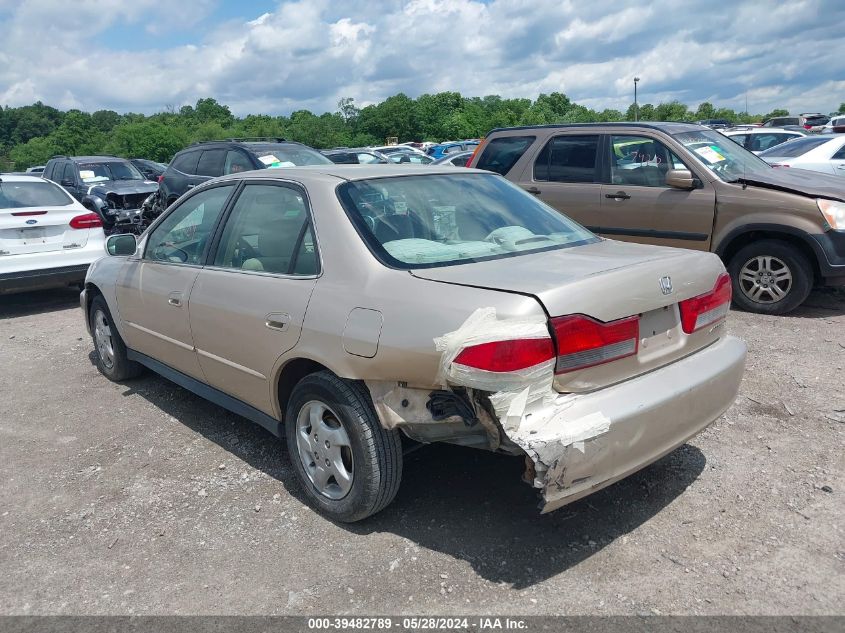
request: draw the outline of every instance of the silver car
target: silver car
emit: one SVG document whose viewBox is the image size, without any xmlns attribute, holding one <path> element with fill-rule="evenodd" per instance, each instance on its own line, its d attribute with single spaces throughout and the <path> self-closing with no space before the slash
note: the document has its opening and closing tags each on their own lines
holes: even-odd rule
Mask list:
<svg viewBox="0 0 845 633">
<path fill-rule="evenodd" d="M 496 174 L 473 169 L 387 165 L 325 165 L 232 174 L 200 185 L 171 206 L 136 243 L 134 236 L 111 236 L 106 247 L 111 255 L 93 264 L 80 300 L 102 374 L 115 381 L 130 379 L 145 367 L 285 437 L 294 470 L 312 506 L 334 520 L 357 521 L 384 509 L 396 495 L 402 473 L 403 441 L 450 443 L 523 457 L 526 481 L 540 492 L 545 513 L 611 484 L 665 455 L 705 428 L 734 401 L 743 373 L 747 347 L 725 331 L 732 286 L 719 258 L 714 254 L 601 239 Z"/>
</svg>

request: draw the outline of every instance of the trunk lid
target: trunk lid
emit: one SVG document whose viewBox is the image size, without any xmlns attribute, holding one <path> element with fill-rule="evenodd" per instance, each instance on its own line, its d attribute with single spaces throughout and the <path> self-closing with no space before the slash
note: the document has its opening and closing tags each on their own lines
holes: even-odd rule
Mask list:
<svg viewBox="0 0 845 633">
<path fill-rule="evenodd" d="M 83 248 L 86 244 L 91 229 L 73 229 L 70 225 L 71 218 L 88 213 L 85 209 L 81 210 L 74 205 L 54 207 L 34 207 L 0 208 L 0 257 L 52 251 L 59 251 Z"/>
<path fill-rule="evenodd" d="M 603 240 L 589 245 L 453 266 L 411 270 L 414 276 L 428 280 L 531 295 L 541 303 L 550 317 L 580 314 L 605 322 L 639 315 L 639 349 L 635 355 L 601 365 L 558 375 L 554 386 L 560 391 L 583 392 L 619 382 L 672 362 L 708 345 L 720 337 L 723 323 L 688 334 L 682 332 L 678 302 L 710 292 L 724 268 L 717 256 L 703 252 Z M 666 289 L 668 276 L 671 290 Z"/>
</svg>

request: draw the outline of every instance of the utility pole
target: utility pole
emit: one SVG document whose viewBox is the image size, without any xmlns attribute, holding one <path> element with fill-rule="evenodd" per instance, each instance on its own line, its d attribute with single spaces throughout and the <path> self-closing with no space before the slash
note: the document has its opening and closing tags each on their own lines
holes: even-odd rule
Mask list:
<svg viewBox="0 0 845 633">
<path fill-rule="evenodd" d="M 640 79 L 639 77 L 635 76 L 633 80 L 634 82 L 634 95 L 635 117 L 635 121 L 638 121 L 638 112 L 637 89 L 637 85 Z"/>
</svg>

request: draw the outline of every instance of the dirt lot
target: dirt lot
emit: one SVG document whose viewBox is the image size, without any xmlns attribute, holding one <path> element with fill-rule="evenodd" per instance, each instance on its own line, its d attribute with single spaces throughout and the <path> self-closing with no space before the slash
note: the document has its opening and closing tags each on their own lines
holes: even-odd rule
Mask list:
<svg viewBox="0 0 845 633">
<path fill-rule="evenodd" d="M 785 318 L 732 312 L 728 327 L 750 344 L 748 369 L 739 398 L 727 414 L 689 444 L 631 478 L 548 516 L 537 515 L 534 491 L 520 482 L 520 460 L 446 446 L 428 446 L 407 456 L 403 486 L 395 503 L 375 518 L 353 526 L 334 526 L 302 503 L 283 446 L 263 430 L 151 374 L 123 386 L 111 383 L 97 373 L 75 293 L 63 290 L 0 299 L 0 614 L 376 613 L 473 614 L 842 614 L 845 597 L 843 438 L 845 422 L 845 293 L 815 292 L 803 309 Z"/>
</svg>

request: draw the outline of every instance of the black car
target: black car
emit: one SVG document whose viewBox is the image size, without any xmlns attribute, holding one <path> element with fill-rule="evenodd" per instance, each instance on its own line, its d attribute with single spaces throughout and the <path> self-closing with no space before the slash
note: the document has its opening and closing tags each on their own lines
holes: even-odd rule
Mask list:
<svg viewBox="0 0 845 633">
<path fill-rule="evenodd" d="M 278 138 L 274 139 L 235 139 L 197 143 L 177 153 L 168 166 L 160 182 L 160 196 L 164 205 L 168 206 L 189 189 L 212 178 L 236 172 L 262 169 L 309 165 L 332 164 L 330 160 L 315 150 L 303 144 Z"/>
<path fill-rule="evenodd" d="M 330 150 L 325 150 L 320 152 L 335 164 L 387 164 L 390 162 L 383 154 L 364 148 L 338 148 Z"/>
<path fill-rule="evenodd" d="M 166 164 L 161 163 L 150 160 L 137 158 L 132 158 L 128 160 L 149 180 L 158 182 L 159 177 L 163 174 L 167 167 Z"/>
</svg>

